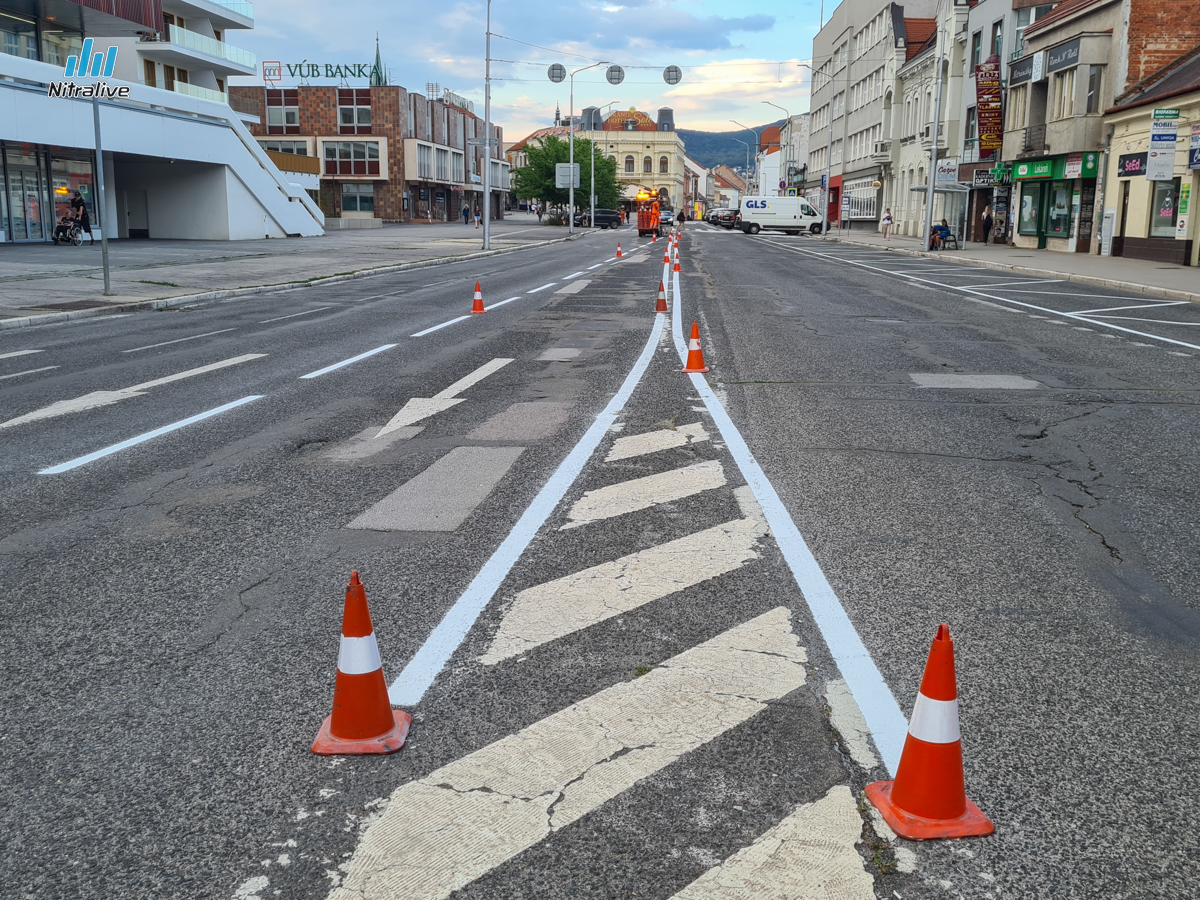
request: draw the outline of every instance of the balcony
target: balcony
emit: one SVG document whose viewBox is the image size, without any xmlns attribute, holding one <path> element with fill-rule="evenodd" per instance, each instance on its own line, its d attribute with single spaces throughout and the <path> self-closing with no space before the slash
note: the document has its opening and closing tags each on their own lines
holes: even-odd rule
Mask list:
<svg viewBox="0 0 1200 900">
<path fill-rule="evenodd" d="M 893 141 L 888 140 L 874 142 L 872 152 L 870 156 L 871 162 L 877 164 L 885 164 L 892 161 L 892 151 Z"/>
<path fill-rule="evenodd" d="M 201 18 L 208 18 L 214 27 L 219 30 L 232 29 L 248 29 L 253 27 L 254 15 L 252 3 L 247 0 L 165 0 L 165 11 L 181 15 L 184 19 Z"/>
<path fill-rule="evenodd" d="M 177 80 L 175 81 L 173 90 L 178 93 L 220 103 L 228 103 L 228 99 L 227 94 L 219 91 L 206 88 Z"/>
<path fill-rule="evenodd" d="M 1024 130 L 1022 145 L 1022 152 L 1040 152 L 1044 153 L 1049 151 L 1050 147 L 1046 140 L 1046 124 L 1027 126 Z"/>
<path fill-rule="evenodd" d="M 210 69 L 219 77 L 230 75 L 254 75 L 257 70 L 257 61 L 254 53 L 192 31 L 169 25 L 168 40 L 162 40 L 153 35 L 144 35 L 138 46 L 140 52 L 151 58 L 180 68 L 201 70 Z"/>
</svg>

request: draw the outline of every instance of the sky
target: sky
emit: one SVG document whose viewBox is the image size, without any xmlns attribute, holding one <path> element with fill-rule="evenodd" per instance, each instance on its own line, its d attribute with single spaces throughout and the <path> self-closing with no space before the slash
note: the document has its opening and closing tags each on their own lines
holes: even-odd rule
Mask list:
<svg viewBox="0 0 1200 900">
<path fill-rule="evenodd" d="M 794 115 L 808 110 L 808 71 L 796 65 L 810 57 L 813 37 L 818 28 L 822 0 L 741 0 L 735 3 L 708 0 L 492 0 L 492 116 L 510 142 L 552 122 L 556 105 L 567 115 L 570 82 L 550 83 L 546 67 L 558 61 L 570 71 L 602 60 L 625 67 L 625 80 L 615 87 L 605 80 L 605 65 L 575 75 L 575 107 L 594 106 L 627 109 L 634 106 L 655 117 L 659 107 L 673 107 L 677 128 L 717 131 L 738 131 L 731 118 L 753 128 L 782 118 L 785 112 L 762 103 L 767 99 Z M 338 63 L 370 62 L 374 59 L 376 31 L 390 82 L 420 92 L 431 81 L 475 101 L 476 114 L 483 115 L 485 7 L 483 0 L 356 0 L 336 4 L 325 0 L 254 0 L 255 30 L 226 33 L 228 42 L 256 53 L 259 61 Z M 678 65 L 684 76 L 677 86 L 663 82 L 663 68 Z M 237 78 L 232 83 L 262 83 L 260 78 Z M 309 83 L 333 84 L 337 80 L 315 79 Z M 827 15 L 835 0 L 827 0 Z"/>
</svg>

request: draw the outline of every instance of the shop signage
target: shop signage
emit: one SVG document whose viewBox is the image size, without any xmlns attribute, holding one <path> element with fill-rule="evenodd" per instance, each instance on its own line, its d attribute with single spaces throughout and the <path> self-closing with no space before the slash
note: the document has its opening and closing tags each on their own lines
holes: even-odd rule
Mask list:
<svg viewBox="0 0 1200 900">
<path fill-rule="evenodd" d="M 976 169 L 973 174 L 973 186 L 977 188 L 986 188 L 995 186 L 997 183 L 997 178 L 994 171 L 986 169 Z"/>
<path fill-rule="evenodd" d="M 1049 50 L 1047 56 L 1047 71 L 1052 72 L 1078 64 L 1080 48 L 1080 39 L 1078 37 L 1068 42 L 1057 46 Z"/>
<path fill-rule="evenodd" d="M 1180 189 L 1180 196 L 1177 214 L 1176 231 L 1176 239 L 1181 240 L 1186 239 L 1187 235 L 1188 217 L 1190 201 L 1190 183 L 1183 183 Z"/>
<path fill-rule="evenodd" d="M 1014 179 L 1021 180 L 1043 178 L 1049 178 L 1053 176 L 1053 159 L 1044 159 L 1014 163 Z"/>
<path fill-rule="evenodd" d="M 936 167 L 936 184 L 957 182 L 958 178 L 958 158 L 942 158 L 937 160 Z"/>
<path fill-rule="evenodd" d="M 444 103 L 457 107 L 469 113 L 474 114 L 474 105 L 472 101 L 447 89 L 443 89 L 443 93 L 442 98 Z"/>
<path fill-rule="evenodd" d="M 1045 51 L 1039 51 L 1033 55 L 1031 79 L 1035 83 L 1045 80 L 1046 76 L 1046 70 L 1045 66 L 1046 56 Z"/>
<path fill-rule="evenodd" d="M 1189 170 L 1196 169 L 1200 169 L 1200 123 L 1194 123 L 1191 129 L 1191 134 L 1187 167 Z"/>
<path fill-rule="evenodd" d="M 1033 57 L 1031 56 L 1012 63 L 1009 68 L 1009 84 L 1014 86 L 1031 80 L 1033 61 Z"/>
<path fill-rule="evenodd" d="M 1077 179 L 1081 177 L 1082 171 L 1083 153 L 1073 153 L 1067 155 L 1064 170 L 1064 177 L 1067 179 Z"/>
<path fill-rule="evenodd" d="M 1152 116 L 1149 148 L 1146 169 L 1146 179 L 1158 181 L 1171 180 L 1174 176 L 1175 152 L 1179 113 L 1179 109 L 1154 109 Z"/>
<path fill-rule="evenodd" d="M 1013 179 L 1021 180 L 1047 178 L 1060 179 L 1088 179 L 1097 177 L 1099 164 L 1099 152 L 1085 152 L 1081 153 L 1013 163 Z"/>
<path fill-rule="evenodd" d="M 1118 177 L 1132 177 L 1144 174 L 1146 169 L 1147 153 L 1124 154 L 1118 157 Z"/>
<path fill-rule="evenodd" d="M 66 79 L 89 77 L 93 78 L 112 77 L 118 50 L 118 46 L 109 46 L 105 53 L 96 52 L 93 56 L 93 38 L 87 38 L 83 42 L 79 55 L 72 55 L 68 57 L 65 69 Z M 111 99 L 117 98 L 124 99 L 129 98 L 130 90 L 129 86 L 112 86 L 103 81 L 82 85 L 70 80 L 53 81 L 48 84 L 47 96 L 51 97 Z"/>
<path fill-rule="evenodd" d="M 263 81 L 273 83 L 282 81 L 285 74 L 290 79 L 308 79 L 315 78 L 338 79 L 370 79 L 376 71 L 374 63 L 321 64 L 304 61 L 299 63 L 285 63 L 278 61 L 262 61 Z"/>
<path fill-rule="evenodd" d="M 1003 125 L 1001 110 L 1001 89 L 1000 64 L 998 55 L 994 54 L 975 68 L 977 108 L 978 150 L 980 158 L 986 158 L 1002 146 Z"/>
</svg>

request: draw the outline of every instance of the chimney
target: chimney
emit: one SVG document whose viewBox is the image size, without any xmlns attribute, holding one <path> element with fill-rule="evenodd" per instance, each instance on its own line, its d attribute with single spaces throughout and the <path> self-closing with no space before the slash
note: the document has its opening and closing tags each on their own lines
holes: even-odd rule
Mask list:
<svg viewBox="0 0 1200 900">
<path fill-rule="evenodd" d="M 673 115 L 673 109 L 664 107 L 659 109 L 658 114 L 658 131 L 663 132 L 671 132 L 675 131 L 675 125 Z"/>
</svg>

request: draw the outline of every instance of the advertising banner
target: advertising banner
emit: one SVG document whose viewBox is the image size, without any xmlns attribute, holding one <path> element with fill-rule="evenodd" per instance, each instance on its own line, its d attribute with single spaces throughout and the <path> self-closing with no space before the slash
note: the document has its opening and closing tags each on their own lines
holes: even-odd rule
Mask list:
<svg viewBox="0 0 1200 900">
<path fill-rule="evenodd" d="M 1187 168 L 1190 170 L 1200 169 L 1200 123 L 1194 123 L 1191 127 L 1191 133 Z"/>
<path fill-rule="evenodd" d="M 1072 153 L 1067 155 L 1065 164 L 1064 175 L 1066 179 L 1076 179 L 1081 177 L 1083 162 L 1083 153 Z"/>
<path fill-rule="evenodd" d="M 990 157 L 993 153 L 1001 148 L 1003 132 L 1000 67 L 999 56 L 994 54 L 975 68 L 978 139 L 978 152 L 981 159 Z"/>
<path fill-rule="evenodd" d="M 1152 116 L 1149 148 L 1147 156 L 1146 179 L 1160 181 L 1171 180 L 1174 176 L 1175 149 L 1178 127 L 1179 109 L 1155 109 Z"/>
</svg>

